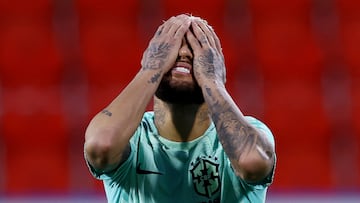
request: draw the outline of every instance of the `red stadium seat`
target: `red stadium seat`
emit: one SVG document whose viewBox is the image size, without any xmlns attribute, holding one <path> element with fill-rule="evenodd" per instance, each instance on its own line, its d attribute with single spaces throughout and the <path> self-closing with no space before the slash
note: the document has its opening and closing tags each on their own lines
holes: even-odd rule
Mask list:
<svg viewBox="0 0 360 203">
<path fill-rule="evenodd" d="M 90 18 L 94 20 L 101 18 L 113 19 L 116 18 L 120 21 L 126 21 L 137 20 L 136 18 L 140 9 L 140 5 L 141 1 L 137 0 L 131 1 L 127 1 L 109 0 L 105 1 L 99 0 L 75 0 L 76 7 L 80 17 Z"/>
<path fill-rule="evenodd" d="M 5 18 L 1 18 L 3 19 L 12 18 L 14 17 L 19 19 L 20 21 L 19 17 L 30 17 L 26 20 L 38 20 L 45 21 L 43 20 L 51 21 L 51 18 L 47 18 L 52 14 L 53 5 L 53 1 L 49 0 L 24 1 L 22 0 L 10 0 L 12 1 L 4 0 L 0 0 L 0 15 Z"/>
<path fill-rule="evenodd" d="M 140 58 L 143 50 L 139 50 L 139 46 L 137 34 L 134 26 L 130 26 L 126 24 L 104 21 L 100 22 L 95 22 L 91 25 L 81 27 L 81 40 L 83 59 L 88 78 L 91 85 L 101 85 L 115 84 L 119 85 L 130 80 L 140 68 Z"/>
<path fill-rule="evenodd" d="M 330 188 L 332 183 L 331 167 L 330 142 L 329 136 L 330 130 L 329 121 L 324 108 L 321 85 L 321 80 L 323 68 L 323 54 L 314 37 L 311 18 L 311 0 L 304 0 L 288 1 L 282 0 L 266 1 L 262 0 L 251 0 L 250 5 L 253 16 L 253 28 L 256 54 L 264 79 L 264 120 L 273 131 L 276 140 L 278 160 L 276 178 L 274 187 L 281 188 Z M 300 173 L 305 175 L 299 178 Z"/>
<path fill-rule="evenodd" d="M 18 88 L 4 89 L 3 94 L 3 103 L 4 111 L 2 119 L 2 133 L 4 141 L 6 145 L 6 162 L 5 166 L 7 174 L 7 179 L 6 188 L 7 192 L 36 192 L 45 190 L 50 191 L 64 191 L 68 185 L 68 175 L 69 171 L 68 160 L 68 133 L 61 106 L 61 94 L 54 89 L 50 88 L 47 91 L 23 87 L 24 89 Z"/>
<path fill-rule="evenodd" d="M 358 153 L 357 154 L 358 159 L 357 166 L 360 167 L 360 152 L 359 148 L 360 144 L 360 61 L 359 57 L 360 49 L 360 15 L 359 11 L 360 7 L 360 2 L 356 0 L 336 0 L 338 10 L 340 33 L 340 38 L 345 61 L 345 68 L 347 68 L 351 76 L 352 118 L 353 124 L 356 134 L 356 144 Z M 357 184 L 360 185 L 360 175 L 355 176 L 358 177 Z"/>
<path fill-rule="evenodd" d="M 353 79 L 352 92 L 352 100 L 353 118 L 352 116 L 353 123 L 352 123 L 355 129 L 356 136 L 357 156 L 358 160 L 357 162 L 357 166 L 360 167 L 360 75 L 354 75 Z M 358 178 L 357 183 L 359 187 L 360 185 L 360 174 L 357 175 Z"/>
<path fill-rule="evenodd" d="M 291 80 L 295 79 L 315 81 L 321 77 L 322 71 L 322 59 L 323 59 L 321 51 L 314 41 L 308 28 L 301 25 L 296 25 L 296 21 L 291 26 L 287 23 L 270 21 L 262 24 L 255 24 L 255 43 L 259 64 L 266 78 L 264 79 L 275 80 L 279 80 L 286 79 Z"/>
<path fill-rule="evenodd" d="M 0 1 L 1 28 L 0 37 L 0 70 L 2 115 L 1 116 L 2 126 L 0 134 L 5 145 L 5 160 L 4 168 L 6 173 L 5 192 L 14 193 L 49 191 L 50 192 L 65 191 L 68 186 L 69 175 L 68 154 L 68 136 L 62 101 L 61 86 L 64 70 L 64 65 L 54 37 L 53 24 L 53 1 L 47 0 L 42 0 L 31 2 L 14 0 L 16 1 Z"/>
<path fill-rule="evenodd" d="M 335 2 L 338 12 L 338 14 L 340 18 L 340 20 L 349 21 L 347 22 L 352 22 L 357 19 L 359 19 L 360 15 L 358 11 L 359 11 L 360 7 L 360 2 L 356 0 L 335 0 Z"/>
<path fill-rule="evenodd" d="M 354 125 L 356 128 L 360 139 L 360 75 L 355 76 L 355 74 L 353 78 L 352 91 L 352 101 L 354 117 L 353 119 L 354 121 Z"/>
<path fill-rule="evenodd" d="M 79 21 L 81 50 L 86 70 L 91 83 L 99 85 L 104 84 L 121 83 L 121 79 L 127 79 L 138 71 L 143 50 L 139 50 L 139 46 L 138 19 L 138 15 L 140 7 L 139 1 L 131 1 L 125 2 L 92 0 L 88 1 L 84 0 L 76 0 L 76 10 L 78 14 Z"/>
<path fill-rule="evenodd" d="M 322 55 L 321 50 L 317 46 L 306 28 L 296 25 L 295 21 L 293 25 L 282 24 L 282 22 L 273 22 L 269 21 L 261 25 L 254 25 L 256 28 L 255 39 L 257 54 L 259 61 L 260 67 L 265 75 L 266 79 L 273 80 L 281 80 L 286 78 L 291 79 L 295 78 L 309 80 L 316 80 L 321 77 L 322 67 Z"/>
<path fill-rule="evenodd" d="M 6 86 L 31 85 L 39 86 L 48 85 L 53 85 L 59 82 L 62 74 L 61 70 L 62 66 L 60 62 L 59 54 L 55 47 L 55 42 L 51 35 L 52 33 L 49 27 L 44 26 L 37 23 L 35 24 L 28 24 L 24 25 L 13 22 L 9 22 L 11 25 L 6 28 L 4 28 L 0 35 L 0 42 L 3 46 L 0 46 L 0 71 L 2 83 Z"/>
<path fill-rule="evenodd" d="M 68 161 L 66 133 L 64 131 L 65 128 L 61 122 L 61 115 L 48 116 L 50 115 L 24 116 L 14 114 L 4 116 L 4 129 L 6 148 L 6 162 L 5 167 L 7 174 L 6 192 L 14 193 L 47 191 L 50 192 L 58 192 L 65 191 L 68 186 L 69 169 Z M 42 128 L 37 127 L 41 123 L 46 126 Z M 44 135 L 49 135 L 45 139 Z"/>
<path fill-rule="evenodd" d="M 271 80 L 275 80 L 287 78 L 293 79 L 294 77 L 308 80 L 316 80 L 320 77 L 323 57 L 322 52 L 315 40 L 312 30 L 311 14 L 311 2 L 307 0 L 286 1 L 282 0 L 269 1 L 257 0 L 250 1 L 253 18 L 253 28 L 255 44 L 260 65 L 267 79 Z"/>
<path fill-rule="evenodd" d="M 201 17 L 208 21 L 216 29 L 223 24 L 224 18 L 223 20 L 226 5 L 226 1 L 220 0 L 200 0 L 184 3 L 186 2 L 181 2 L 174 0 L 161 0 L 164 10 L 166 18 L 177 15 L 186 13 Z"/>
<path fill-rule="evenodd" d="M 249 0 L 249 4 L 251 8 L 251 9 L 254 13 L 254 17 L 261 16 L 261 18 L 270 20 L 273 19 L 282 19 L 284 20 L 298 18 L 296 19 L 300 19 L 307 16 L 311 11 L 312 1 L 310 0 L 295 0 L 291 1 L 283 0 L 274 0 L 270 1 L 264 0 Z"/>
<path fill-rule="evenodd" d="M 99 111 L 115 97 L 120 91 L 135 75 L 141 66 L 140 62 L 143 50 L 139 49 L 141 40 L 138 31 L 138 14 L 140 6 L 138 1 L 121 2 L 117 1 L 111 1 L 107 2 L 96 0 L 87 1 L 83 0 L 78 0 L 76 6 L 78 14 L 80 29 L 80 43 L 83 63 L 89 84 L 89 92 L 90 109 L 91 115 Z"/>
<path fill-rule="evenodd" d="M 52 5 L 50 0 L 41 0 L 35 2 L 1 1 L 0 12 L 4 17 L 0 26 L 1 31 L 0 34 L 0 75 L 3 85 L 8 86 L 16 86 L 26 84 L 39 86 L 46 85 L 52 85 L 59 82 L 62 67 L 61 65 L 59 52 L 56 48 L 56 43 L 53 36 L 52 15 Z"/>
<path fill-rule="evenodd" d="M 269 83 L 265 85 L 265 94 L 264 98 L 265 112 L 265 121 L 273 131 L 277 145 L 276 149 L 278 157 L 278 161 L 275 186 L 279 188 L 325 188 L 331 186 L 330 157 L 329 150 L 330 146 L 329 135 L 329 124 L 322 103 L 322 96 L 320 86 L 313 85 L 305 83 L 299 83 L 296 81 L 292 83 L 288 82 Z M 299 178 L 299 174 L 303 174 L 302 178 Z"/>
<path fill-rule="evenodd" d="M 340 36 L 341 41 L 342 45 L 342 49 L 344 54 L 345 61 L 351 73 L 351 74 L 360 75 L 360 60 L 358 54 L 360 51 L 360 16 L 359 12 L 360 6 L 360 2 L 355 0 L 337 0 L 337 5 L 339 18 Z"/>
</svg>

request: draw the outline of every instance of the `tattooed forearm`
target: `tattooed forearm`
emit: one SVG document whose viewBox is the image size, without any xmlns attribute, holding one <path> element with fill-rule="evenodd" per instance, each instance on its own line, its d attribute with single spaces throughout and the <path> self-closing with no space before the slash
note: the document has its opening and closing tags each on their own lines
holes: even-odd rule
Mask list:
<svg viewBox="0 0 360 203">
<path fill-rule="evenodd" d="M 111 112 L 106 109 L 102 110 L 101 114 L 102 113 L 110 117 L 112 116 L 112 112 Z"/>
<path fill-rule="evenodd" d="M 233 160 L 239 160 L 240 157 L 254 150 L 258 152 L 262 158 L 267 159 L 272 156 L 271 148 L 266 141 L 264 137 L 260 136 L 257 130 L 255 129 L 247 123 L 241 121 L 239 113 L 232 105 L 232 104 L 223 99 L 222 95 L 215 95 L 219 92 L 213 92 L 211 88 L 205 87 L 207 102 L 212 113 L 212 118 L 214 122 L 217 127 L 219 138 L 229 158 Z"/>
<path fill-rule="evenodd" d="M 159 82 L 159 78 L 161 77 L 161 71 L 153 75 L 149 81 L 147 82 L 153 84 Z"/>
</svg>

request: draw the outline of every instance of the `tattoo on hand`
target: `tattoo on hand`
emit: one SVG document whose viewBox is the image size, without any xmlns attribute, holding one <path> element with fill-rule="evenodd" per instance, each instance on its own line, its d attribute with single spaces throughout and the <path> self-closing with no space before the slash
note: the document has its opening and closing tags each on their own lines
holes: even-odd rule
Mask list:
<svg viewBox="0 0 360 203">
<path fill-rule="evenodd" d="M 212 76 L 215 74 L 215 68 L 213 63 L 214 59 L 213 52 L 212 54 L 211 50 L 208 50 L 206 54 L 207 55 L 201 55 L 199 58 L 199 63 L 201 66 L 202 67 L 206 68 L 206 71 L 203 71 L 206 73 L 207 77 Z"/>
<path fill-rule="evenodd" d="M 112 112 L 111 112 L 106 109 L 102 110 L 102 113 L 110 117 L 112 116 Z"/>
<path fill-rule="evenodd" d="M 201 74 L 205 75 L 206 78 L 220 79 L 224 82 L 225 71 L 225 67 L 224 62 L 221 58 L 217 57 L 215 53 L 210 49 L 206 51 L 204 55 L 199 56 L 198 61 L 199 62 L 194 64 L 195 68 L 194 69 L 196 72 L 196 74 Z"/>
<path fill-rule="evenodd" d="M 147 62 L 145 62 L 143 69 L 144 70 L 149 70 L 147 69 L 155 70 L 161 68 L 164 64 L 168 56 L 171 49 L 171 45 L 168 43 L 162 43 L 159 45 L 155 44 L 151 44 L 146 51 L 145 55 Z"/>
<path fill-rule="evenodd" d="M 265 159 L 271 158 L 272 155 L 271 150 L 266 142 L 263 138 L 259 136 L 258 132 L 252 127 L 240 122 L 233 108 L 228 103 L 219 101 L 213 97 L 214 93 L 209 87 L 205 87 L 206 93 L 209 99 L 209 106 L 212 110 L 213 114 L 212 115 L 213 120 L 216 125 L 219 132 L 219 138 L 230 159 L 237 160 L 244 154 L 248 153 L 250 150 L 260 148 L 263 150 L 261 156 Z M 264 154 L 269 155 L 264 157 Z"/>
<path fill-rule="evenodd" d="M 207 87 L 205 87 L 207 95 L 211 98 L 212 96 L 211 88 Z"/>
</svg>

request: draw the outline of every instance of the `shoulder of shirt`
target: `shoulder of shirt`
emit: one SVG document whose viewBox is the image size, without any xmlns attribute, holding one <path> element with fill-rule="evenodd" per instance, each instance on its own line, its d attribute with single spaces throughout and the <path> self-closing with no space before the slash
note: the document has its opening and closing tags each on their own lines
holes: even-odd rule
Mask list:
<svg viewBox="0 0 360 203">
<path fill-rule="evenodd" d="M 157 130 L 154 123 L 154 114 L 152 111 L 148 111 L 144 113 L 142 118 L 136 130 L 130 140 L 130 142 L 136 145 L 141 140 L 147 142 L 148 142 L 151 136 L 149 135 L 153 134 L 157 134 Z"/>
<path fill-rule="evenodd" d="M 142 122 L 146 122 L 149 126 L 150 125 L 149 127 L 153 127 L 154 123 L 154 112 L 152 111 L 149 111 L 145 112 L 142 118 Z"/>
<path fill-rule="evenodd" d="M 154 112 L 152 111 L 146 111 L 143 116 L 143 120 L 145 118 L 153 118 L 154 116 Z"/>
<path fill-rule="evenodd" d="M 148 111 L 144 113 L 140 125 L 139 123 L 139 128 L 145 130 L 145 132 L 148 132 L 157 133 L 157 130 L 154 123 L 154 112 L 152 111 Z"/>
<path fill-rule="evenodd" d="M 262 130 L 267 136 L 273 144 L 274 146 L 275 144 L 274 137 L 271 131 L 267 125 L 258 119 L 252 116 L 245 116 L 246 120 L 252 125 L 258 129 Z"/>
</svg>

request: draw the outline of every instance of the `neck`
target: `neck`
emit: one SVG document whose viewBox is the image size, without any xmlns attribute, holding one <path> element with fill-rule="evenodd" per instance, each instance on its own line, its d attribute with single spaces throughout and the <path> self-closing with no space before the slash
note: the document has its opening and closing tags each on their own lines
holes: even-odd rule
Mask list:
<svg viewBox="0 0 360 203">
<path fill-rule="evenodd" d="M 210 117 L 208 113 L 208 108 L 205 103 L 200 105 L 191 104 L 187 105 L 179 104 L 170 104 L 166 103 L 159 99 L 155 97 L 154 104 L 155 124 L 158 130 L 159 134 L 163 137 L 173 141 L 184 142 L 190 141 L 195 139 L 201 136 L 208 128 L 211 122 Z"/>
</svg>

